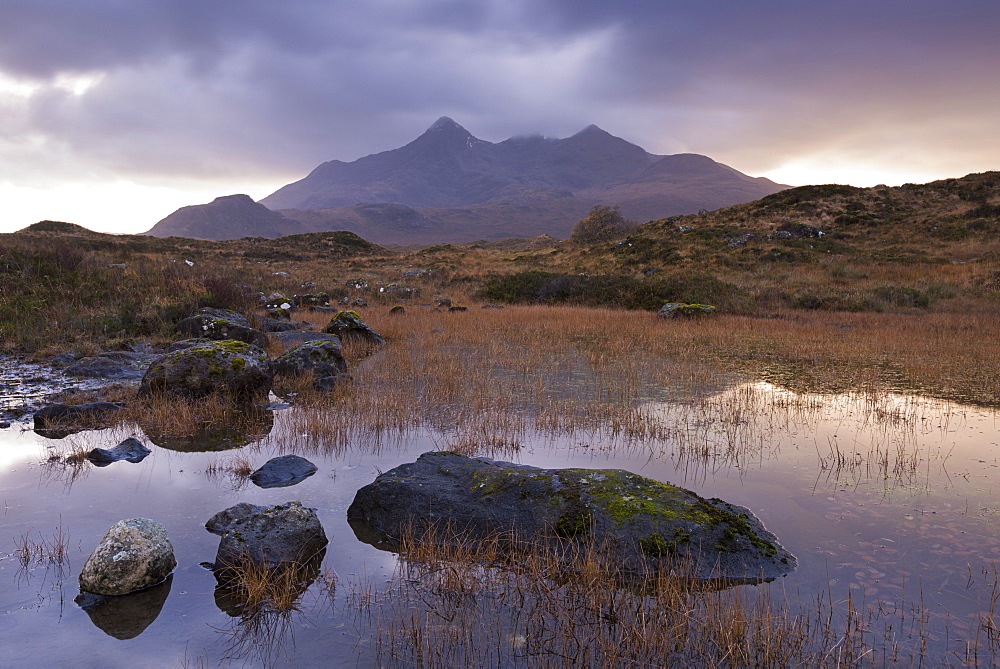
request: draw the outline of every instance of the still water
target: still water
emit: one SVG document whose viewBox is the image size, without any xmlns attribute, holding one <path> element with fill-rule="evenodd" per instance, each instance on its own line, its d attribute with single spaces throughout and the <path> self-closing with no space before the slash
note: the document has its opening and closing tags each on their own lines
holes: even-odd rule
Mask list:
<svg viewBox="0 0 1000 669">
<path fill-rule="evenodd" d="M 205 666 L 220 665 L 371 666 L 379 663 L 373 632 L 352 604 L 360 589 L 378 588 L 394 575 L 398 559 L 356 539 L 345 517 L 356 490 L 383 472 L 428 451 L 449 447 L 448 431 L 422 430 L 324 448 L 288 432 L 292 408 L 275 411 L 272 430 L 254 442 L 231 451 L 185 452 L 161 446 L 137 428 L 83 432 L 60 439 L 42 437 L 18 422 L 0 432 L 0 622 L 4 666 Z M 913 396 L 797 395 L 764 383 L 739 384 L 692 404 L 651 403 L 643 408 L 645 417 L 664 426 L 660 436 L 636 441 L 600 429 L 559 435 L 526 434 L 501 458 L 544 467 L 619 467 L 750 508 L 800 561 L 796 572 L 767 586 L 794 602 L 824 600 L 919 611 L 920 639 L 897 625 L 895 642 L 911 648 L 906 658 L 922 655 L 927 665 L 959 661 L 971 643 L 986 651 L 997 637 L 991 615 L 996 561 L 1000 559 L 1000 431 L 996 411 Z M 299 609 L 281 628 L 256 638 L 216 602 L 216 580 L 200 563 L 213 560 L 219 538 L 203 529 L 211 515 L 236 503 L 276 504 L 295 499 L 317 510 L 330 541 L 323 568 L 338 581 L 333 594 L 318 579 L 300 599 Z M 149 517 L 165 525 L 179 563 L 170 582 L 119 609 L 88 613 L 75 603 L 79 570 L 108 528 L 119 519 Z M 261 489 L 206 472 L 239 452 L 256 468 L 275 455 L 290 452 L 305 456 L 320 468 L 317 474 L 290 488 Z M 141 463 L 118 462 L 100 469 L 85 462 L 75 468 L 53 458 L 74 449 L 109 448 L 134 435 L 154 451 Z M 41 558 L 24 565 L 16 553 L 26 538 L 41 545 L 59 535 L 68 547 L 68 562 L 60 566 Z"/>
</svg>

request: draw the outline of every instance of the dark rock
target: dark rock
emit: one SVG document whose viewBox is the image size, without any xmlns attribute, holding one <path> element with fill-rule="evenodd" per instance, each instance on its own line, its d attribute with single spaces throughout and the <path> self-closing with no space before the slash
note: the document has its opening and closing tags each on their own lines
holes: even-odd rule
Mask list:
<svg viewBox="0 0 1000 669">
<path fill-rule="evenodd" d="M 74 600 L 87 614 L 93 624 L 108 635 L 121 640 L 131 639 L 140 635 L 158 616 L 170 592 L 172 577 L 172 573 L 160 584 L 124 595 L 113 596 L 82 592 Z"/>
<path fill-rule="evenodd" d="M 620 470 L 544 469 L 445 452 L 423 453 L 418 460 L 379 475 L 373 483 L 359 489 L 347 513 L 359 539 L 396 549 L 404 532 L 411 531 L 418 539 L 432 528 L 443 541 L 455 533 L 476 539 L 506 532 L 514 544 L 540 542 L 570 555 L 574 545 L 589 540 L 606 550 L 624 572 L 640 574 L 658 570 L 672 556 L 693 560 L 693 575 L 699 579 L 768 580 L 792 571 L 797 562 L 749 510 L 717 499 L 705 499 L 687 490 Z"/>
<path fill-rule="evenodd" d="M 144 443 L 133 437 L 130 437 L 111 449 L 93 448 L 86 458 L 96 465 L 100 466 L 104 466 L 120 460 L 125 460 L 129 462 L 136 463 L 140 462 L 152 452 L 142 444 Z"/>
<path fill-rule="evenodd" d="M 395 305 L 390 309 L 389 313 L 395 315 L 401 315 L 405 314 L 405 308 L 401 305 Z"/>
<path fill-rule="evenodd" d="M 313 324 L 306 321 L 292 322 L 285 320 L 280 320 L 259 316 L 256 319 L 258 328 L 265 333 L 284 332 L 298 330 L 308 330 L 312 328 Z"/>
<path fill-rule="evenodd" d="M 152 354 L 127 351 L 108 351 L 84 358 L 69 365 L 63 370 L 66 375 L 89 378 L 122 379 L 141 379 L 148 365 L 156 356 Z"/>
<path fill-rule="evenodd" d="M 247 561 L 267 569 L 274 569 L 289 563 L 306 563 L 325 547 L 328 541 L 322 526 L 314 509 L 303 507 L 299 501 L 292 501 L 284 504 L 268 507 L 242 503 L 221 511 L 206 522 L 206 530 L 222 536 L 214 564 L 216 571 L 226 572 L 234 565 Z"/>
<path fill-rule="evenodd" d="M 452 307 L 452 302 L 450 298 L 439 298 L 434 301 L 438 307 Z"/>
<path fill-rule="evenodd" d="M 338 311 L 323 331 L 327 333 L 338 335 L 341 339 L 354 338 L 375 346 L 381 346 L 385 344 L 384 338 L 376 331 L 364 322 L 355 311 Z"/>
<path fill-rule="evenodd" d="M 347 362 L 343 357 L 340 340 L 335 336 L 331 338 L 301 343 L 286 352 L 274 360 L 274 370 L 276 375 L 283 376 L 299 376 L 307 374 L 311 374 L 315 377 L 333 376 L 347 371 Z"/>
<path fill-rule="evenodd" d="M 464 306 L 450 306 L 448 309 L 448 313 L 466 312 L 468 307 Z"/>
<path fill-rule="evenodd" d="M 271 387 L 274 373 L 273 366 L 266 353 L 258 347 L 236 340 L 207 342 L 158 357 L 150 365 L 140 384 L 139 393 L 145 395 L 156 393 L 169 393 L 192 399 L 200 398 L 213 393 L 228 393 L 239 397 L 250 398 L 266 397 Z"/>
<path fill-rule="evenodd" d="M 238 340 L 264 349 L 267 344 L 267 335 L 252 327 L 246 317 L 231 311 L 205 308 L 200 310 L 198 314 L 180 321 L 177 325 L 178 332 L 189 337 L 195 337 L 216 340 Z"/>
<path fill-rule="evenodd" d="M 505 307 L 498 305 L 488 304 L 482 306 L 482 309 L 487 310 L 485 309 L 496 310 L 503 310 L 504 308 Z"/>
<path fill-rule="evenodd" d="M 291 454 L 273 458 L 251 474 L 251 481 L 261 488 L 287 487 L 298 483 L 313 475 L 317 470 L 317 466 L 306 459 L 296 455 Z"/>
<path fill-rule="evenodd" d="M 346 385 L 350 385 L 354 383 L 354 378 L 349 374 L 343 373 L 330 376 L 316 378 L 313 383 L 313 387 L 317 390 L 327 392 Z"/>
<path fill-rule="evenodd" d="M 341 340 L 336 335 L 306 330 L 291 330 L 289 331 L 268 333 L 269 338 L 282 344 L 287 347 L 293 347 L 304 342 L 320 341 Z"/>
<path fill-rule="evenodd" d="M 351 306 L 356 307 L 367 307 L 368 305 L 367 301 L 362 298 L 358 297 L 351 302 Z"/>
<path fill-rule="evenodd" d="M 37 431 L 52 428 L 64 428 L 77 426 L 90 427 L 98 426 L 115 414 L 123 410 L 121 404 L 110 402 L 92 402 L 75 405 L 56 404 L 43 407 L 34 413 L 34 427 Z"/>
<path fill-rule="evenodd" d="M 164 581 L 176 565 L 172 546 L 163 525 L 153 520 L 141 517 L 116 522 L 108 531 L 98 546 L 85 563 L 79 577 L 81 591 L 104 595 L 121 595 L 146 588 Z"/>
<path fill-rule="evenodd" d="M 780 233 L 785 233 L 790 237 L 821 238 L 825 236 L 824 232 L 818 228 L 801 222 L 787 223 L 783 224 L 776 229 L 776 236 Z M 784 234 L 780 235 L 784 238 Z"/>
</svg>

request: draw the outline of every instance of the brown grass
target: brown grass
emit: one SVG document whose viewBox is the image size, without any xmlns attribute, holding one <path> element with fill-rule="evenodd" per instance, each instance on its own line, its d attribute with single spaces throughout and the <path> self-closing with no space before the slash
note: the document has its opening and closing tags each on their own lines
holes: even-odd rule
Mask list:
<svg viewBox="0 0 1000 669">
<path fill-rule="evenodd" d="M 511 558 L 502 537 L 480 542 L 439 542 L 430 534 L 419 542 L 404 539 L 399 570 L 383 589 L 375 591 L 370 584 L 355 584 L 349 602 L 356 608 L 359 626 L 375 635 L 379 666 L 505 666 L 511 664 L 534 666 L 876 666 L 920 662 L 929 637 L 924 628 L 927 614 L 918 600 L 871 604 L 820 597 L 814 602 L 797 602 L 777 584 L 752 588 L 741 587 L 718 590 L 686 577 L 683 564 L 667 575 L 625 580 L 594 546 L 581 552 L 570 572 L 553 553 L 538 549 Z M 998 645 L 984 638 L 984 643 L 952 653 L 967 664 L 996 661 Z M 992 608 L 983 617 L 983 635 L 992 634 Z"/>
</svg>

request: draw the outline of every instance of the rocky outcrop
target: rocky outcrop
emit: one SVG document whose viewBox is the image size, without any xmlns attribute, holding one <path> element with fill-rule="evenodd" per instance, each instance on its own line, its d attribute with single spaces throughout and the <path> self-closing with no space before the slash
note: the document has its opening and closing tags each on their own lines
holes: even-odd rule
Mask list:
<svg viewBox="0 0 1000 669">
<path fill-rule="evenodd" d="M 305 564 L 324 548 L 328 541 L 315 509 L 303 507 L 299 501 L 292 501 L 287 503 L 268 507 L 243 502 L 220 512 L 206 522 L 206 529 L 221 536 L 220 543 L 214 563 L 216 571 L 223 573 L 243 562 L 249 562 L 267 569 L 273 569 L 292 563 Z"/>
<path fill-rule="evenodd" d="M 225 340 L 200 343 L 184 349 L 163 355 L 151 363 L 140 384 L 139 395 L 168 393 L 192 399 L 196 399 L 215 393 L 226 393 L 245 398 L 265 398 L 273 381 L 274 372 L 272 363 L 265 352 L 257 347 L 238 340 Z"/>
<path fill-rule="evenodd" d="M 313 475 L 318 469 L 316 465 L 298 455 L 290 454 L 272 458 L 250 475 L 251 481 L 260 488 L 287 487 L 298 483 Z"/>
<path fill-rule="evenodd" d="M 337 311 L 323 332 L 336 335 L 343 339 L 349 338 L 356 339 L 373 346 L 381 346 L 385 344 L 385 339 L 376 331 L 364 322 L 355 311 Z"/>
<path fill-rule="evenodd" d="M 667 303 L 659 310 L 657 316 L 665 318 L 688 317 L 696 317 L 714 314 L 716 311 L 716 307 L 712 305 L 702 304 Z"/>
<path fill-rule="evenodd" d="M 120 520 L 111 527 L 84 565 L 79 578 L 81 591 L 102 595 L 121 595 L 146 588 L 164 581 L 177 564 L 165 527 L 156 521 L 144 518 Z"/>
<path fill-rule="evenodd" d="M 179 333 L 188 337 L 215 340 L 238 340 L 262 348 L 267 346 L 267 335 L 253 327 L 245 317 L 235 312 L 217 309 L 203 308 L 195 315 L 180 321 L 176 326 Z"/>
<path fill-rule="evenodd" d="M 337 375 L 347 371 L 347 363 L 342 353 L 340 340 L 334 336 L 333 338 L 300 343 L 274 360 L 274 366 L 275 374 L 281 376 L 299 376 L 310 374 L 317 378 Z"/>
<path fill-rule="evenodd" d="M 674 558 L 689 559 L 696 579 L 769 580 L 792 571 L 797 562 L 749 510 L 717 499 L 705 499 L 688 490 L 620 470 L 546 469 L 434 451 L 378 476 L 375 481 L 358 491 L 347 515 L 360 539 L 394 548 L 407 530 L 417 537 L 457 533 L 474 538 L 506 533 L 514 544 L 539 542 L 561 550 L 589 541 L 607 551 L 625 573 L 650 574 Z"/>
<path fill-rule="evenodd" d="M 152 452 L 145 447 L 143 443 L 134 437 L 130 437 L 111 449 L 95 448 L 88 453 L 87 459 L 97 466 L 104 466 L 122 460 L 134 463 L 140 462 Z"/>
</svg>

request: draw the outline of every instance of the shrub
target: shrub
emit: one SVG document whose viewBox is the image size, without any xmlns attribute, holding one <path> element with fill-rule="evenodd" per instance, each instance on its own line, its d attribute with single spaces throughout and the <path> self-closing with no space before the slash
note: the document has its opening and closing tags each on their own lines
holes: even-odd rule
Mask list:
<svg viewBox="0 0 1000 669">
<path fill-rule="evenodd" d="M 587 216 L 576 223 L 571 234 L 571 240 L 579 244 L 590 245 L 609 241 L 622 236 L 630 229 L 635 226 L 635 223 L 624 218 L 617 206 L 612 207 L 606 205 L 598 204 L 593 206 Z"/>
</svg>

